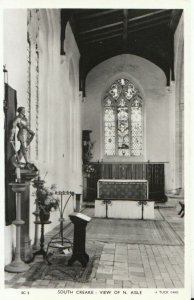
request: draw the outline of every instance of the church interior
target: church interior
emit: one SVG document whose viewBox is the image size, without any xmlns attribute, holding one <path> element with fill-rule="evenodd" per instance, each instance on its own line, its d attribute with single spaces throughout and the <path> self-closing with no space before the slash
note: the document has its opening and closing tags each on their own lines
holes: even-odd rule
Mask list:
<svg viewBox="0 0 194 300">
<path fill-rule="evenodd" d="M 4 68 L 5 96 L 4 100 L 5 134 L 5 286 L 17 288 L 54 288 L 58 287 L 85 288 L 184 288 L 184 14 L 183 9 L 4 9 Z M 42 221 L 39 211 L 46 211 L 49 219 Z"/>
</svg>

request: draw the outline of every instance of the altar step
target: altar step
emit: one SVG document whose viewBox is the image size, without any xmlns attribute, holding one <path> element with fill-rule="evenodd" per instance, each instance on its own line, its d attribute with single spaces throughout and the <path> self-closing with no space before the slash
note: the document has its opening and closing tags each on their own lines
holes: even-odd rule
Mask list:
<svg viewBox="0 0 194 300">
<path fill-rule="evenodd" d="M 165 202 L 155 202 L 154 209 L 164 208 L 168 209 L 173 208 L 175 208 L 177 205 L 179 209 L 181 207 L 178 205 L 178 201 L 175 207 L 175 202 L 173 203 L 167 201 Z M 95 203 L 91 202 L 83 202 L 82 206 L 82 210 L 84 210 L 88 208 L 89 210 L 90 208 L 93 209 L 95 208 Z"/>
<path fill-rule="evenodd" d="M 95 202 L 83 202 L 82 207 L 85 208 L 94 208 L 95 206 Z"/>
<path fill-rule="evenodd" d="M 167 202 L 163 203 L 155 203 L 154 209 L 155 207 L 155 209 L 164 208 L 168 208 L 166 209 L 170 208 L 174 208 L 175 206 L 174 205 Z"/>
</svg>

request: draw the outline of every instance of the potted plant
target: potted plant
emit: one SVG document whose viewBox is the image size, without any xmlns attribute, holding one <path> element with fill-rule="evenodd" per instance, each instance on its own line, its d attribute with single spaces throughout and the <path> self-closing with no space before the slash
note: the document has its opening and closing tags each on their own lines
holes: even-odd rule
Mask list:
<svg viewBox="0 0 194 300">
<path fill-rule="evenodd" d="M 57 196 L 56 195 L 56 185 L 52 184 L 50 188 L 44 186 L 44 181 L 41 181 L 41 185 L 37 180 L 33 185 L 36 189 L 35 196 L 36 194 L 36 199 L 35 201 L 38 207 L 40 221 L 43 222 L 48 221 L 50 217 L 50 212 L 55 210 L 58 208 L 59 204 L 59 200 Z"/>
</svg>

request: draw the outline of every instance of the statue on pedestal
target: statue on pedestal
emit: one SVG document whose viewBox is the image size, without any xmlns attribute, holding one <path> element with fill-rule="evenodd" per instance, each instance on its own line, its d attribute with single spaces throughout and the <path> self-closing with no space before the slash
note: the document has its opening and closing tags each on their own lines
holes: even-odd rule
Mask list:
<svg viewBox="0 0 194 300">
<path fill-rule="evenodd" d="M 26 262 L 32 258 L 31 240 L 29 236 L 29 230 L 30 192 L 30 182 L 36 175 L 37 177 L 38 170 L 34 164 L 30 163 L 27 153 L 28 147 L 32 141 L 34 137 L 35 133 L 29 128 L 28 121 L 25 115 L 25 108 L 20 106 L 17 110 L 17 115 L 12 120 L 7 139 L 10 143 L 15 153 L 10 155 L 9 158 L 10 162 L 9 167 L 10 178 L 9 176 L 9 184 L 20 187 L 20 185 L 24 185 L 24 192 L 20 196 L 20 205 L 16 200 L 16 215 L 18 210 L 20 211 L 23 224 L 21 228 L 21 238 L 18 238 L 19 253 L 21 249 L 21 255 Z M 20 144 L 19 150 L 17 151 L 14 143 L 15 139 L 14 137 L 16 133 L 18 127 L 17 135 L 17 139 Z M 15 177 L 14 173 L 13 167 L 15 170 Z M 21 161 L 24 159 L 24 162 Z M 18 268 L 15 270 L 18 271 Z"/>
<path fill-rule="evenodd" d="M 25 165 L 24 168 L 29 170 L 33 170 L 35 166 L 28 161 L 27 152 L 28 147 L 33 139 L 35 134 L 28 126 L 28 121 L 25 115 L 25 108 L 20 106 L 17 110 L 18 114 L 14 120 L 13 122 L 9 140 L 13 147 L 15 152 L 14 156 L 11 159 L 12 163 L 16 168 L 22 166 L 21 162 L 20 162 L 22 158 L 23 157 L 25 161 Z M 20 148 L 17 152 L 16 150 L 13 141 L 14 135 L 16 130 L 16 126 L 20 130 L 18 131 L 17 138 L 20 143 Z"/>
</svg>

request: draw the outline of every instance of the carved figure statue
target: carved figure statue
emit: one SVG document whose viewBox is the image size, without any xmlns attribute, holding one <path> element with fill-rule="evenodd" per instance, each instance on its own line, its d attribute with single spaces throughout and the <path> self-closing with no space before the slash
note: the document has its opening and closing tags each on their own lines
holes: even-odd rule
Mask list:
<svg viewBox="0 0 194 300">
<path fill-rule="evenodd" d="M 12 157 L 12 162 L 16 167 L 20 165 L 20 160 L 21 162 L 22 157 L 24 157 L 25 163 L 25 168 L 30 169 L 32 168 L 32 164 L 29 163 L 27 155 L 27 151 L 28 147 L 33 139 L 33 138 L 35 134 L 28 126 L 28 121 L 25 115 L 25 108 L 20 106 L 17 110 L 18 114 L 14 120 L 13 122 L 9 140 L 13 147 L 15 151 L 15 154 L 13 158 Z M 20 130 L 18 131 L 17 138 L 20 143 L 20 149 L 16 152 L 13 141 L 14 135 L 16 130 L 16 126 Z"/>
</svg>

